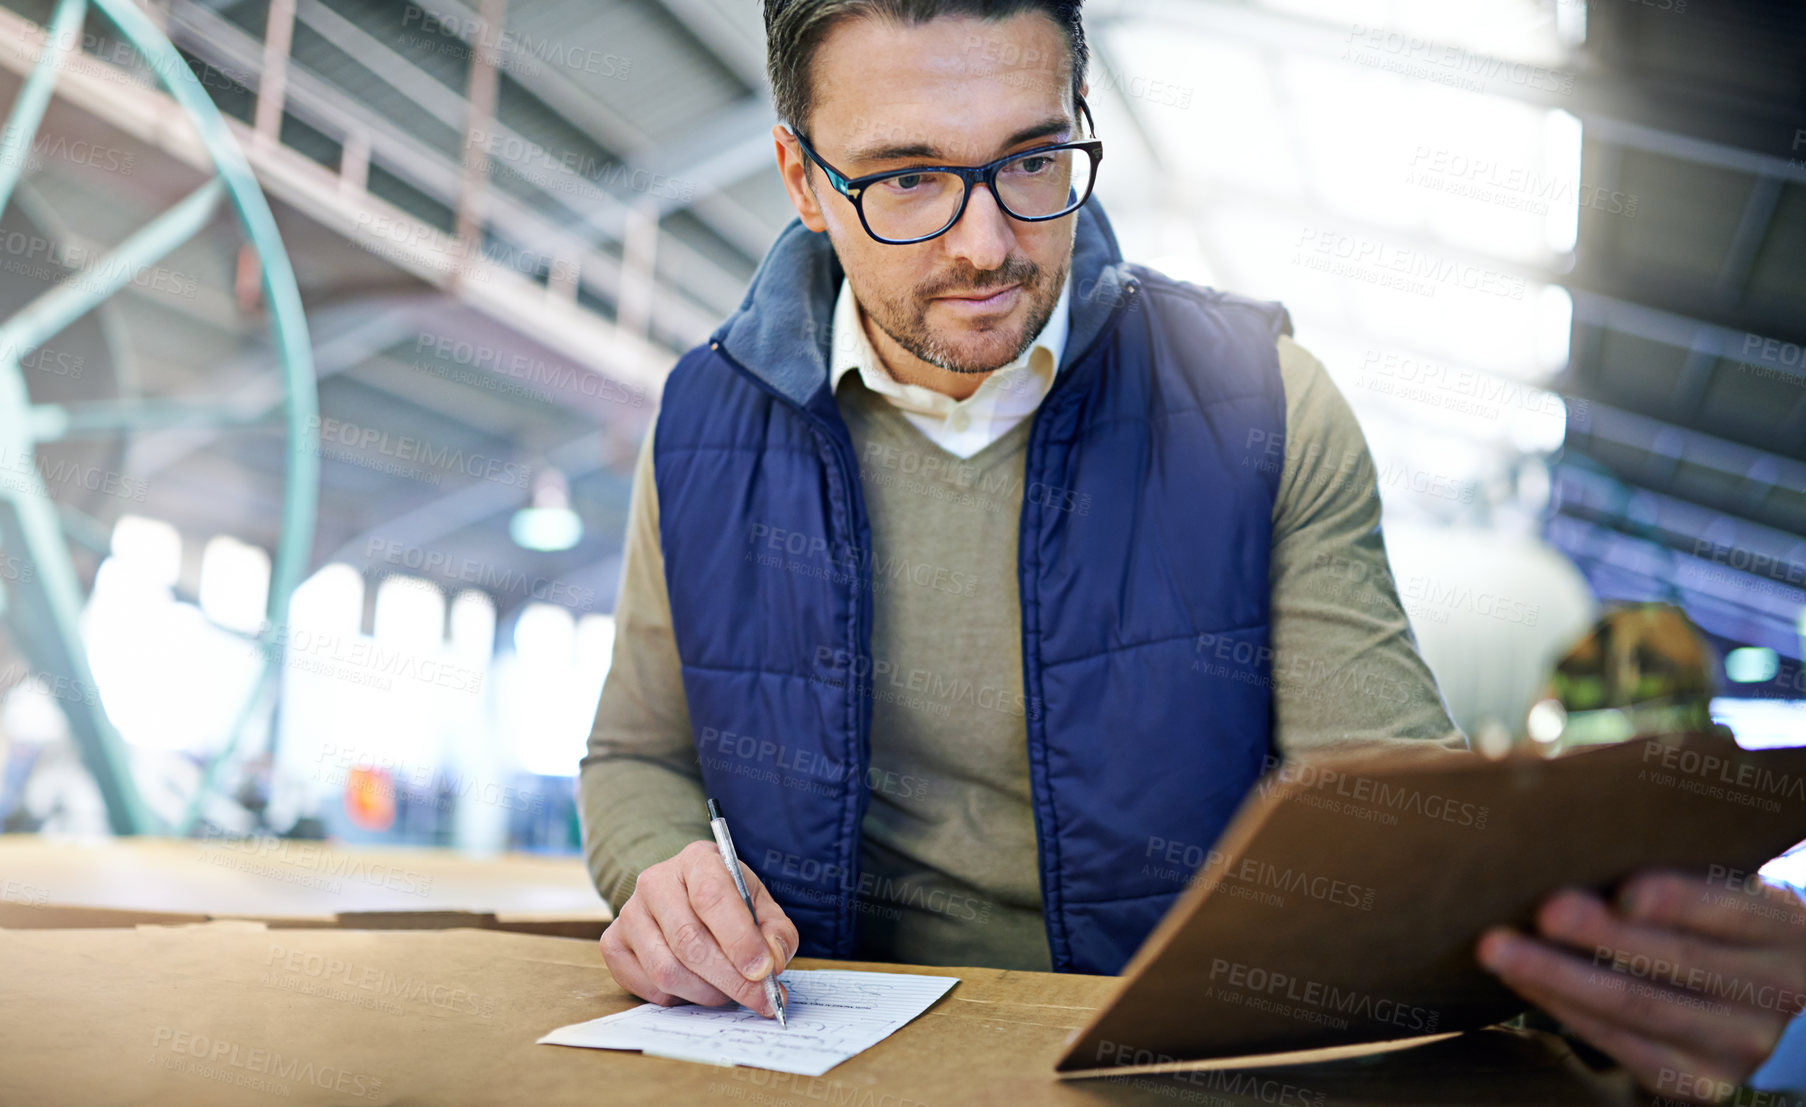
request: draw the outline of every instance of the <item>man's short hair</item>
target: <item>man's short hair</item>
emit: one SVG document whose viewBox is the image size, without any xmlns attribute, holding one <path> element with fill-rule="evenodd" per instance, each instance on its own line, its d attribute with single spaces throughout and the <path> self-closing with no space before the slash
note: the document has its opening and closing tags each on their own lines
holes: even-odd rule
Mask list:
<svg viewBox="0 0 1806 1107">
<path fill-rule="evenodd" d="M 919 25 L 941 16 L 969 16 L 998 21 L 1023 12 L 1042 12 L 1064 31 L 1072 61 L 1071 88 L 1075 105 L 1086 74 L 1088 51 L 1080 16 L 1082 0 L 763 0 L 768 50 L 768 69 L 777 115 L 794 131 L 806 131 L 806 121 L 813 106 L 811 63 L 815 50 L 830 29 L 843 20 L 858 18 L 881 19 L 905 26 Z M 974 48 L 1007 64 L 1042 64 L 1035 59 L 1013 59 L 995 43 L 974 43 Z"/>
</svg>

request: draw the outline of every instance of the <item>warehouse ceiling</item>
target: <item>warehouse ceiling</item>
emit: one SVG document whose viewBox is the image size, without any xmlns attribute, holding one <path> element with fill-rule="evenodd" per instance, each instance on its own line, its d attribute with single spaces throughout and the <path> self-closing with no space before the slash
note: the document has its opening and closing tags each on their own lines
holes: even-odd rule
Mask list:
<svg viewBox="0 0 1806 1107">
<path fill-rule="evenodd" d="M 1609 95 L 1607 108 L 1654 139 L 1631 148 L 1607 135 L 1588 138 L 1583 155 L 1583 179 L 1639 199 L 1634 219 L 1583 208 L 1576 267 L 1565 279 L 1577 295 L 1571 366 L 1557 386 L 1571 399 L 1568 441 L 1558 467 L 1557 512 L 1549 531 L 1607 597 L 1679 599 L 1723 647 L 1760 644 L 1793 659 L 1771 685 L 1780 692 L 1798 682 L 1802 627 L 1795 622 L 1806 601 L 1806 259 L 1806 7 L 1746 1 L 1685 7 L 1619 3 L 1589 5 L 1588 78 Z"/>
<path fill-rule="evenodd" d="M 394 263 L 383 244 L 354 241 L 279 198 L 265 182 L 308 309 L 322 412 L 321 498 L 313 561 L 347 561 L 373 577 L 401 571 L 490 592 L 504 616 L 547 589 L 493 582 L 552 581 L 560 602 L 579 610 L 612 610 L 633 456 L 657 402 L 656 384 L 604 376 L 566 356 L 539 329 L 471 307 Z M 657 204 L 656 295 L 643 331 L 671 361 L 730 311 L 789 209 L 768 165 L 770 115 L 762 86 L 762 29 L 741 4 L 602 5 L 584 2 L 512 5 L 490 150 L 490 184 L 526 210 L 511 226 L 581 236 L 601 255 L 623 256 L 621 209 Z M 339 169 L 347 147 L 317 125 L 337 111 L 414 143 L 412 162 L 434 168 L 412 178 L 372 156 L 368 191 L 432 228 L 452 230 L 474 13 L 456 4 L 299 0 L 282 143 L 327 168 Z M 239 236 L 226 217 L 168 259 L 169 268 L 195 278 L 187 297 L 129 288 L 106 311 L 126 319 L 119 348 L 136 370 L 128 391 L 107 372 L 85 373 L 86 388 L 47 374 L 33 388 L 38 401 L 130 396 L 238 399 L 274 413 L 280 401 L 261 312 L 233 296 Z M 276 425 L 251 429 L 150 429 L 91 447 L 134 479 L 135 497 L 85 495 L 63 506 L 83 570 L 90 575 L 114 518 L 129 510 L 174 522 L 186 536 L 186 588 L 195 589 L 200 546 L 222 532 L 271 550 L 276 543 L 286 439 Z M 47 159 L 34 166 L 16 215 L 110 246 L 195 186 L 199 175 L 59 97 L 41 129 L 59 151 L 82 141 L 132 163 L 127 174 Z M 250 122 L 267 6 L 260 1 L 199 3 L 169 4 L 168 31 L 227 116 Z M 507 525 L 544 469 L 562 474 L 586 526 L 581 544 L 560 554 L 526 551 L 511 539 Z M 556 258 L 543 241 L 490 224 L 484 254 L 545 286 Z M 618 305 L 585 284 L 577 303 L 612 327 Z M 51 5 L 24 1 L 6 5 L 34 23 L 46 23 Z M 687 30 L 681 16 L 709 16 L 705 36 Z M 36 286 L 18 287 L 0 308 L 24 304 Z M 0 73 L 0 99 L 11 100 L 18 79 Z M 90 53 L 107 28 L 90 16 Z"/>
<path fill-rule="evenodd" d="M 1806 15 L 1793 3 L 1520 3 L 1550 20 L 1585 12 L 1585 40 L 1566 67 L 1577 79 L 1573 95 L 1504 87 L 1506 98 L 1572 111 L 1586 128 L 1579 176 L 1595 197 L 1636 197 L 1634 215 L 1583 204 L 1570 260 L 1498 263 L 1568 289 L 1573 301 L 1569 368 L 1548 384 L 1568 400 L 1567 440 L 1556 459 L 1549 533 L 1608 598 L 1680 598 L 1722 645 L 1764 644 L 1797 659 L 1806 549 L 1806 44 Z M 488 172 L 497 205 L 484 253 L 553 292 L 560 266 L 579 255 L 585 279 L 571 295 L 600 325 L 641 335 L 672 360 L 728 312 L 791 210 L 771 167 L 759 5 L 750 0 L 516 0 L 508 6 Z M 651 414 L 650 389 L 625 370 L 612 382 L 549 327 L 472 307 L 453 284 L 424 279 L 394 252 L 335 229 L 317 207 L 276 197 L 275 208 L 309 308 L 324 418 L 352 428 L 506 465 L 505 475 L 559 468 L 587 525 L 583 543 L 564 554 L 531 554 L 512 543 L 506 525 L 528 490 L 508 480 L 396 460 L 384 447 L 327 451 L 315 561 L 344 560 L 376 576 L 397 568 L 393 551 L 445 554 L 588 588 L 596 610 L 612 609 L 631 458 Z M 454 230 L 476 10 L 458 0 L 298 0 L 282 143 L 322 168 L 322 190 L 366 156 L 369 194 L 442 233 Z M 1146 35 L 1212 60 L 1233 43 L 1266 60 L 1290 51 L 1333 60 L 1350 30 L 1335 4 L 1098 0 L 1087 7 L 1100 62 L 1124 79 L 1092 81 L 1116 176 L 1100 186 L 1130 254 L 1172 239 L 1173 216 L 1202 228 L 1212 215 L 1173 207 L 1175 195 L 1216 213 L 1274 201 L 1258 175 L 1235 194 L 1165 136 L 1234 119 L 1240 101 L 1200 97 L 1186 116 L 1165 115 L 1128 79 L 1147 69 Z M 192 298 L 125 294 L 136 389 L 149 396 L 203 393 L 271 404 L 262 317 L 234 293 L 237 238 L 225 221 L 171 263 L 202 278 Z M 174 521 L 196 544 L 215 532 L 273 545 L 284 446 L 277 432 L 175 430 L 136 434 L 118 447 L 149 489 L 144 503 L 85 505 L 93 533 L 126 508 Z M 109 242 L 194 186 L 194 175 L 90 113 L 57 100 L 44 128 L 136 154 L 132 175 L 49 161 L 31 179 L 37 217 Z M 266 0 L 170 0 L 167 27 L 225 113 L 249 123 L 262 59 Z M 1269 294 L 1247 248 L 1196 235 L 1225 287 Z M 4 0 L 13 12 L 42 24 L 48 0 Z M 1232 146 L 1205 149 L 1219 163 L 1260 157 Z M 1176 65 L 1160 75 L 1203 86 L 1208 74 Z M 1403 21 L 1423 5 L 1380 5 L 1381 16 Z M 1156 169 L 1172 179 L 1162 196 L 1142 184 Z M 634 265 L 649 267 L 651 288 L 633 284 Z M 17 79 L 0 73 L 0 97 L 10 98 Z M 504 613 L 528 597 L 496 594 Z"/>
</svg>

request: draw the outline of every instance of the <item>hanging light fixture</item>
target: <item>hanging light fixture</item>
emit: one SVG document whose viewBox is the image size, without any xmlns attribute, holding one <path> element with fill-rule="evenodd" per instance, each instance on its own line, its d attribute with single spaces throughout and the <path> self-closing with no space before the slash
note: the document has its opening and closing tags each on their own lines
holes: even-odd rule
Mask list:
<svg viewBox="0 0 1806 1107">
<path fill-rule="evenodd" d="M 510 521 L 510 534 L 515 543 L 525 549 L 541 552 L 556 552 L 572 549 L 583 537 L 582 519 L 570 505 L 567 481 L 562 472 L 555 468 L 548 467 L 540 470 L 533 480 L 529 503 L 515 512 Z"/>
</svg>

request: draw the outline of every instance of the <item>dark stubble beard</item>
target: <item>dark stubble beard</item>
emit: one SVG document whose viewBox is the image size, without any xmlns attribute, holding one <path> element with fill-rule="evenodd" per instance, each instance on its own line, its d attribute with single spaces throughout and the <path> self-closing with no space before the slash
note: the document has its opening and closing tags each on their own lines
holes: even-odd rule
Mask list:
<svg viewBox="0 0 1806 1107">
<path fill-rule="evenodd" d="M 960 374 L 989 373 L 1012 363 L 1026 352 L 1051 318 L 1067 276 L 1071 258 L 1063 262 L 1054 280 L 1040 283 L 1041 267 L 1025 258 L 1012 257 L 995 270 L 957 274 L 918 289 L 908 301 L 881 300 L 878 311 L 866 308 L 867 317 L 908 353 L 937 368 Z M 932 331 L 926 319 L 927 308 L 934 298 L 952 292 L 980 292 L 1020 283 L 1030 298 L 1030 309 L 1014 350 L 994 363 L 977 364 L 964 360 Z"/>
</svg>

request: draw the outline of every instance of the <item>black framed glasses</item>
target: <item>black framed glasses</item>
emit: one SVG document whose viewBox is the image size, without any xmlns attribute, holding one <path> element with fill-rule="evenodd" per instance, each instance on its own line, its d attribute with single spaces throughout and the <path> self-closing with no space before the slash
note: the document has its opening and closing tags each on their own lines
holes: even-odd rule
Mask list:
<svg viewBox="0 0 1806 1107">
<path fill-rule="evenodd" d="M 833 188 L 853 204 L 868 235 L 882 243 L 903 245 L 931 240 L 951 229 L 965 212 L 973 184 L 984 183 L 1006 215 L 1026 223 L 1062 218 L 1084 204 L 1092 192 L 1103 147 L 1098 139 L 1053 144 L 1013 153 L 980 166 L 914 166 L 850 178 L 820 157 L 800 130 L 794 133 L 805 154 L 823 170 Z M 1079 106 L 1089 124 L 1090 114 L 1081 98 Z"/>
</svg>

